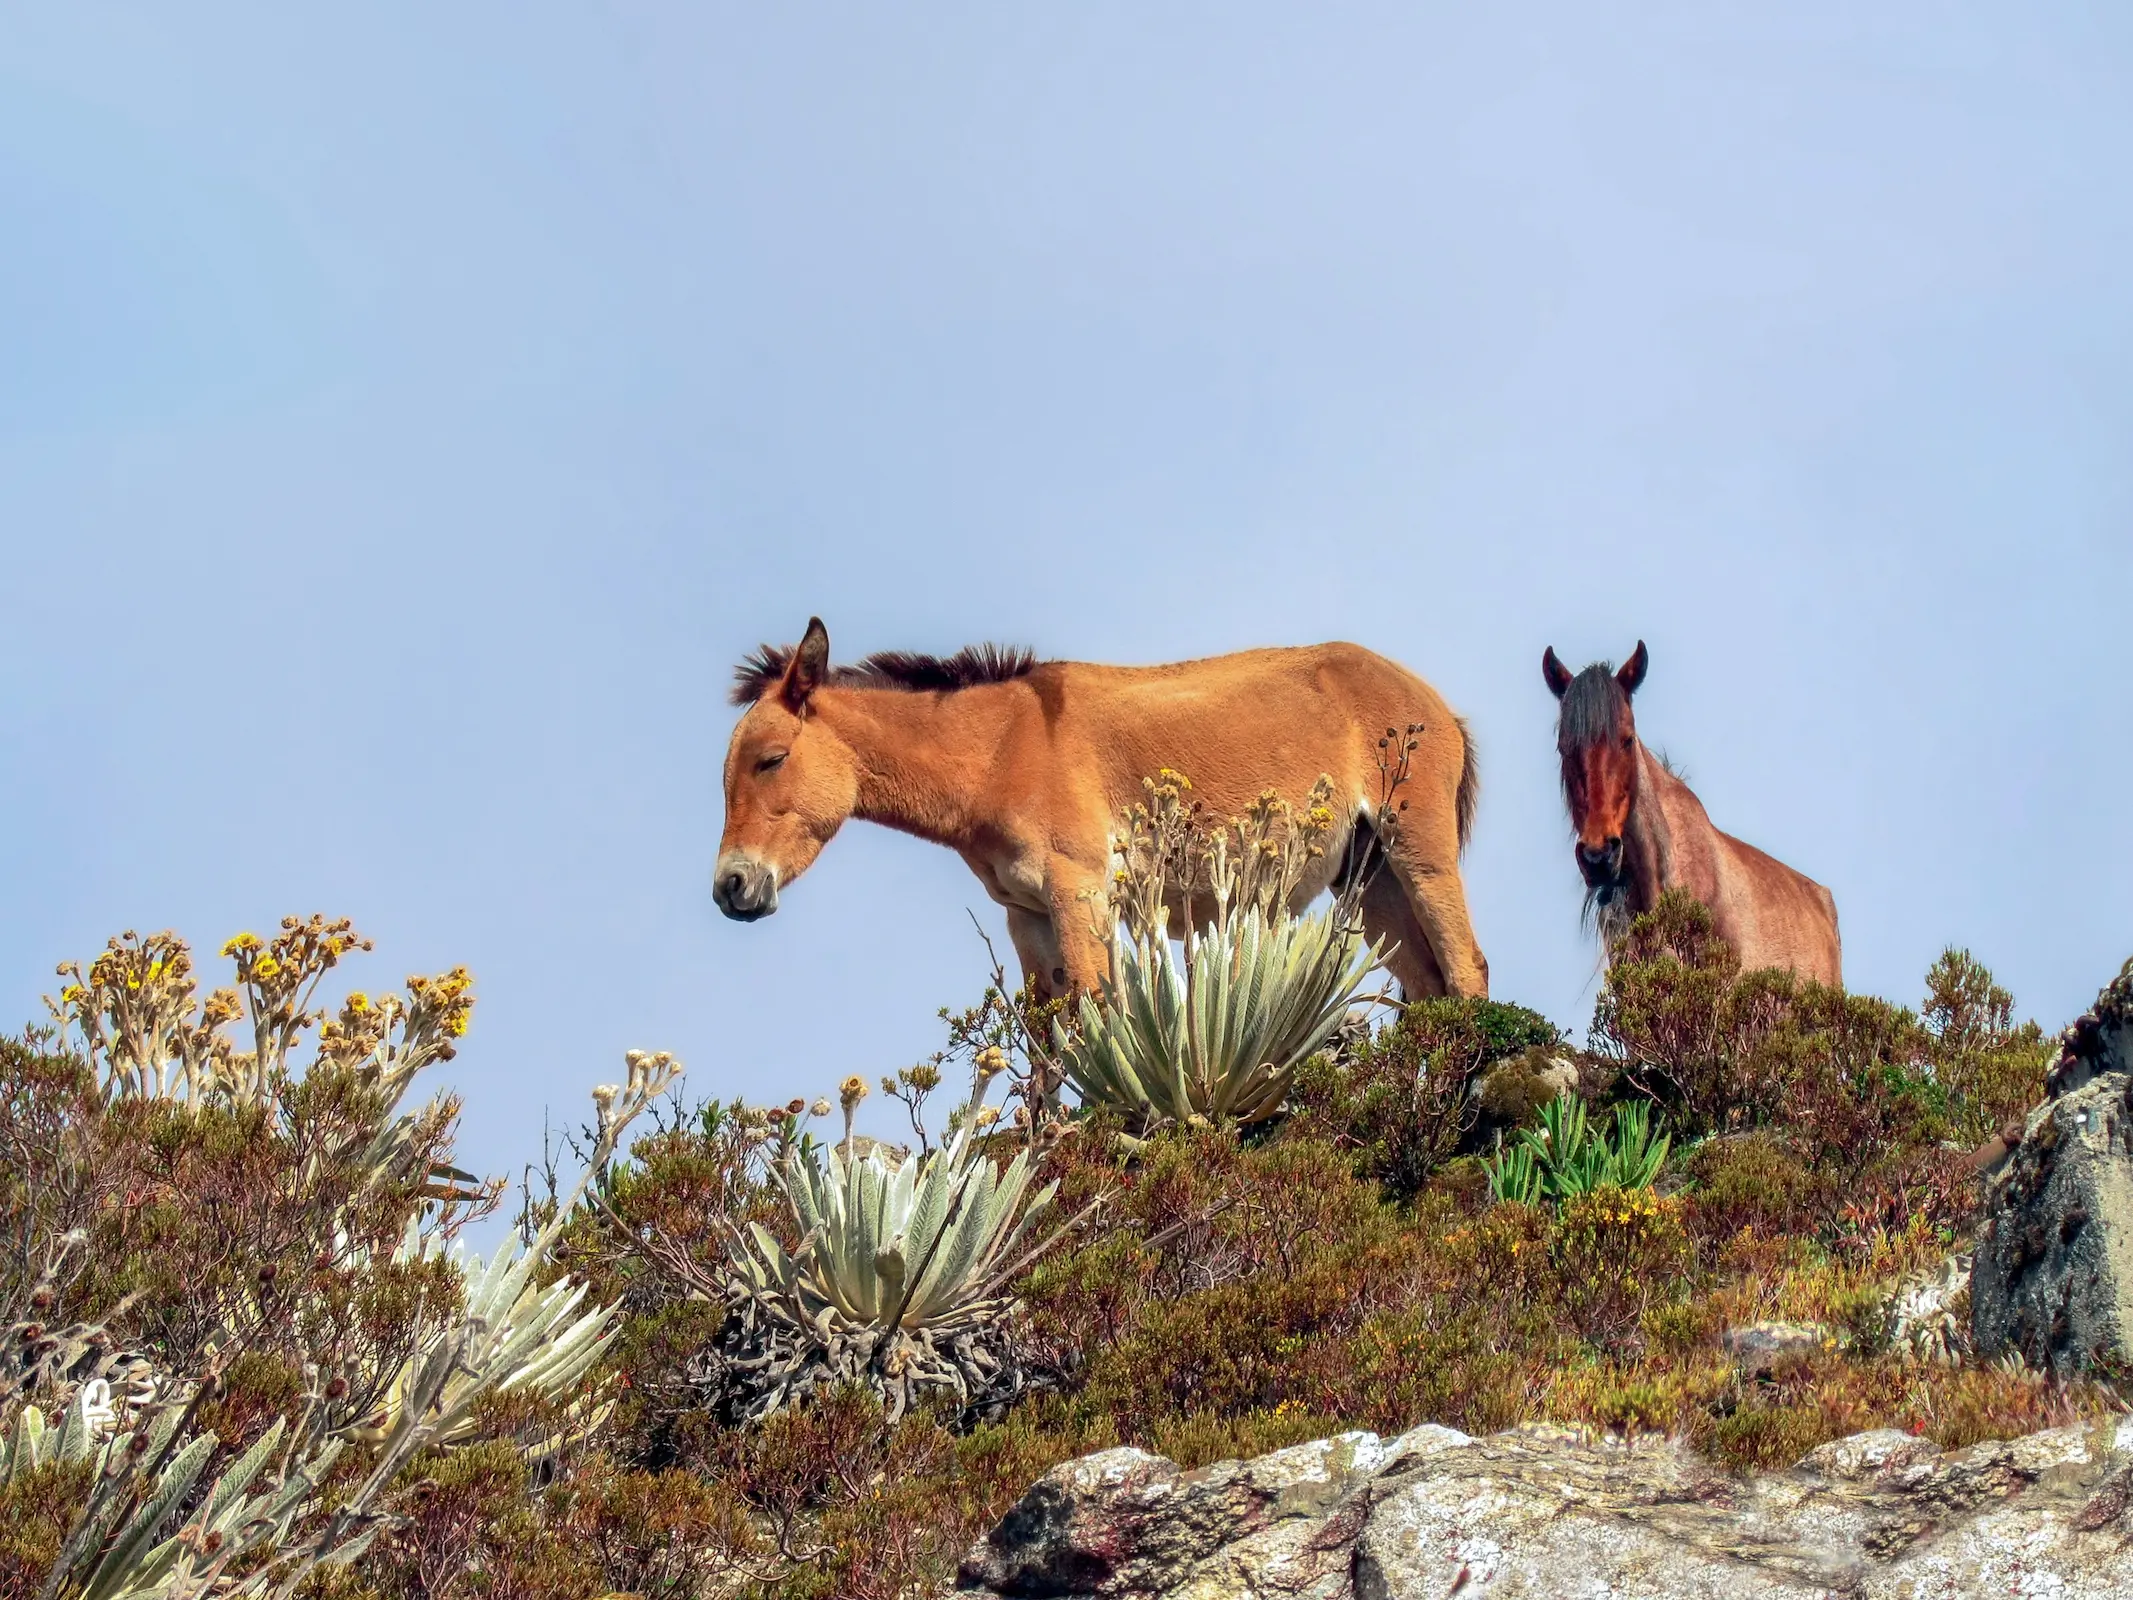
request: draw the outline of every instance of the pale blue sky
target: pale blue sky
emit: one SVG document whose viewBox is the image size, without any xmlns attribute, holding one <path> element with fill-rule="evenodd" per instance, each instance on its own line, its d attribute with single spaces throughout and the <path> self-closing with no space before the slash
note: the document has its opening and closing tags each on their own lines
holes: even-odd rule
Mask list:
<svg viewBox="0 0 2133 1600">
<path fill-rule="evenodd" d="M 459 1062 L 472 1163 L 513 1170 L 630 1045 L 674 1049 L 700 1092 L 781 1098 L 909 1063 L 982 984 L 975 883 L 947 852 L 855 825 L 765 924 L 726 923 L 708 897 L 730 663 L 822 614 L 838 655 L 994 638 L 1069 657 L 1138 662 L 1346 636 L 1407 661 L 1473 719 L 1486 769 L 1468 890 L 1499 993 L 1582 1026 L 1595 968 L 1555 786 L 1542 645 L 1576 663 L 1651 643 L 1642 728 L 1684 763 L 1716 819 L 1834 888 L 1853 985 L 1909 999 L 1944 942 L 1970 943 L 2049 1025 L 2082 1006 L 2133 947 L 2125 620 L 2133 579 L 2133 10 L 2062 4 L 1695 4 L 1628 6 L 357 6 L 0 6 L 0 517 L 9 583 L 0 657 L 0 1013 L 31 1019 L 53 963 L 124 927 L 176 927 L 204 946 L 288 912 L 346 912 L 380 940 L 365 981 L 469 962 L 484 1002 Z"/>
</svg>

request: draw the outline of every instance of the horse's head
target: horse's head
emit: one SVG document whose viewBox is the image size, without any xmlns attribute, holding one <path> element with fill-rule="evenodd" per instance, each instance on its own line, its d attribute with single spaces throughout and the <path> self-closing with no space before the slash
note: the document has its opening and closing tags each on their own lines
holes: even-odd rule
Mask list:
<svg viewBox="0 0 2133 1600">
<path fill-rule="evenodd" d="M 1625 832 L 1638 787 L 1637 737 L 1631 698 L 1645 677 L 1649 653 L 1641 640 L 1619 672 L 1609 663 L 1594 663 L 1573 677 L 1549 646 L 1542 661 L 1544 678 L 1560 704 L 1557 734 L 1562 783 L 1576 837 L 1575 859 L 1589 889 L 1599 891 L 1619 882 L 1623 873 Z"/>
<path fill-rule="evenodd" d="M 779 887 L 802 875 L 852 812 L 857 800 L 857 768 L 850 747 L 823 726 L 812 698 L 829 676 L 828 643 L 825 625 L 816 617 L 798 646 L 789 650 L 764 649 L 742 671 L 734 699 L 747 707 L 731 737 L 724 770 L 726 820 L 714 872 L 714 900 L 728 917 L 753 921 L 776 911 Z"/>
</svg>

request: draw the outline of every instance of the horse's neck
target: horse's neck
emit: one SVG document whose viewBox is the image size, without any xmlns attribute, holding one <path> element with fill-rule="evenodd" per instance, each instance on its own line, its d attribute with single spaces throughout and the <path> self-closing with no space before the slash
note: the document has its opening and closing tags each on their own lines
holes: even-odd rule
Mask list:
<svg viewBox="0 0 2133 1600">
<path fill-rule="evenodd" d="M 1709 843 L 1710 824 L 1699 800 L 1688 786 L 1665 767 L 1639 740 L 1637 754 L 1640 765 L 1637 795 L 1630 812 L 1624 838 L 1625 865 L 1630 879 L 1632 907 L 1638 913 L 1649 911 L 1667 889 L 1682 887 L 1708 902 L 1713 892 Z"/>
<path fill-rule="evenodd" d="M 973 688 L 942 694 L 883 689 L 823 690 L 817 700 L 826 725 L 852 750 L 858 767 L 858 793 L 853 815 L 953 847 L 960 847 L 982 828 L 990 809 L 981 785 L 1005 736 L 1012 711 L 1004 697 Z"/>
</svg>

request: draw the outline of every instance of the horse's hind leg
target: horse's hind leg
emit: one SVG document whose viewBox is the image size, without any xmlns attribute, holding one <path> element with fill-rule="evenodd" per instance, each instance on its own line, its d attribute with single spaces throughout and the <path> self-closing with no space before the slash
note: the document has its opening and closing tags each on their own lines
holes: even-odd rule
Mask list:
<svg viewBox="0 0 2133 1600">
<path fill-rule="evenodd" d="M 1488 993 L 1488 965 L 1473 934 L 1460 875 L 1455 827 L 1448 816 L 1440 830 L 1404 818 L 1388 843 L 1384 875 L 1403 889 L 1415 920 L 1419 922 L 1443 982 L 1442 992 L 1463 996 L 1486 997 Z"/>
<path fill-rule="evenodd" d="M 1402 999 L 1407 1001 L 1444 995 L 1447 987 L 1428 938 L 1415 915 L 1406 892 L 1390 867 L 1381 862 L 1362 890 L 1360 909 L 1366 937 L 1387 949 L 1386 968 L 1400 985 Z"/>
</svg>

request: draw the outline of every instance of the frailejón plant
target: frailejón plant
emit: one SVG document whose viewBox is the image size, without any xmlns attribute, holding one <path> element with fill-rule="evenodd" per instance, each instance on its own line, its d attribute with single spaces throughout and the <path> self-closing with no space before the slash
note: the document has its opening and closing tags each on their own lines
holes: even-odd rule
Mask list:
<svg viewBox="0 0 2133 1600">
<path fill-rule="evenodd" d="M 934 1152 L 892 1163 L 877 1147 L 859 1155 L 811 1140 L 793 1145 L 776 1172 L 801 1238 L 790 1251 L 760 1223 L 729 1237 L 729 1292 L 766 1346 L 769 1381 L 750 1410 L 760 1416 L 830 1381 L 871 1381 L 896 1414 L 919 1389 L 938 1387 L 964 1397 L 999 1361 L 984 1345 L 1011 1307 L 1001 1290 L 1031 1261 L 1030 1229 L 1052 1204 L 1054 1184 L 1030 1194 L 1031 1168 L 1026 1150 L 999 1168 L 966 1125 Z"/>
<path fill-rule="evenodd" d="M 1167 771 L 1149 784 L 1150 803 L 1128 816 L 1114 881 L 1111 972 L 1100 995 L 1081 998 L 1075 1031 L 1059 1030 L 1055 1042 L 1066 1076 L 1085 1104 L 1116 1108 L 1141 1130 L 1162 1123 L 1233 1127 L 1261 1120 L 1278 1111 L 1297 1067 L 1335 1031 L 1382 953 L 1364 941 L 1351 896 L 1322 912 L 1293 916 L 1289 904 L 1335 821 L 1323 779 L 1300 816 L 1271 793 L 1228 827 L 1203 831 L 1183 797 L 1190 781 Z M 1168 938 L 1174 924 L 1184 929 L 1182 956 Z"/>
</svg>

